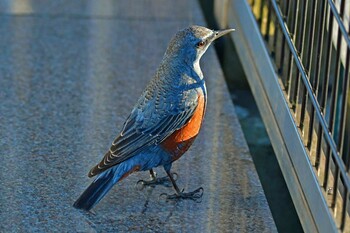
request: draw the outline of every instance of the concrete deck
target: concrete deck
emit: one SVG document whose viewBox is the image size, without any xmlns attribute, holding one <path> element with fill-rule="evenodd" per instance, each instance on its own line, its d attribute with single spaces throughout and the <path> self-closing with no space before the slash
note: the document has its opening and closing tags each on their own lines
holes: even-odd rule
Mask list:
<svg viewBox="0 0 350 233">
<path fill-rule="evenodd" d="M 173 168 L 179 175 L 178 184 L 188 191 L 203 186 L 204 194 L 201 204 L 187 200 L 176 202 L 167 202 L 157 199 L 162 192 L 173 193 L 172 188 L 161 186 L 140 191 L 134 188 L 137 180 L 148 178 L 148 172 L 134 174 L 115 186 L 111 192 L 89 213 L 74 209 L 71 205 L 92 180 L 87 177 L 87 172 L 101 157 L 121 128 L 124 121 L 145 85 L 154 73 L 171 37 L 177 30 L 192 24 L 206 25 L 197 1 L 145 1 L 113 1 L 109 0 L 97 1 L 26 1 L 22 0 L 12 1 L 0 0 L 0 183 L 0 232 L 276 232 L 276 228 L 227 90 L 214 49 L 210 48 L 202 60 L 203 72 L 207 82 L 209 102 L 205 121 L 199 137 L 189 152 L 174 164 Z M 156 170 L 160 175 L 164 174 L 161 168 Z"/>
</svg>

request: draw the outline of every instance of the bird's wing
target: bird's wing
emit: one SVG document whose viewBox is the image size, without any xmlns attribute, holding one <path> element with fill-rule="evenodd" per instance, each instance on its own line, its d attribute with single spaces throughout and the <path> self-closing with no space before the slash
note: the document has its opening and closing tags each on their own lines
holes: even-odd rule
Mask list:
<svg viewBox="0 0 350 233">
<path fill-rule="evenodd" d="M 139 103 L 133 110 L 125 123 L 122 131 L 118 137 L 114 141 L 110 149 L 99 164 L 92 168 L 89 174 L 90 177 L 100 173 L 105 170 L 130 158 L 142 151 L 147 146 L 159 144 L 175 131 L 183 127 L 190 120 L 194 113 L 198 104 L 198 97 L 197 93 L 188 93 L 176 97 L 180 98 L 169 98 L 169 97 L 162 101 L 152 100 L 142 104 Z"/>
</svg>

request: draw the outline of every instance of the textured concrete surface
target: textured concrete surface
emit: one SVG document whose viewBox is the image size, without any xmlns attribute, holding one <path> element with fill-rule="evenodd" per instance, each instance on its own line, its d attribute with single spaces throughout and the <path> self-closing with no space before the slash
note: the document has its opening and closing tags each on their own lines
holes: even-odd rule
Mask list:
<svg viewBox="0 0 350 233">
<path fill-rule="evenodd" d="M 137 180 L 148 178 L 147 172 L 134 174 L 115 186 L 93 211 L 88 213 L 74 209 L 71 205 L 91 181 L 87 176 L 87 172 L 101 157 L 119 131 L 132 106 L 155 71 L 170 38 L 177 30 L 192 24 L 205 25 L 198 3 L 194 1 L 135 1 L 86 1 L 80 0 L 68 1 L 6 1 L 0 0 L 0 183 L 0 232 L 230 232 L 276 232 L 275 226 L 232 104 L 213 47 L 202 58 L 202 66 L 208 89 L 208 108 L 202 131 L 190 151 L 174 164 L 173 169 L 179 174 L 178 185 L 189 191 L 201 186 L 205 189 L 201 204 L 187 200 L 176 202 L 166 202 L 158 199 L 161 192 L 173 193 L 172 188 L 161 186 L 139 190 L 134 187 Z M 164 175 L 163 169 L 157 169 L 158 175 Z"/>
</svg>

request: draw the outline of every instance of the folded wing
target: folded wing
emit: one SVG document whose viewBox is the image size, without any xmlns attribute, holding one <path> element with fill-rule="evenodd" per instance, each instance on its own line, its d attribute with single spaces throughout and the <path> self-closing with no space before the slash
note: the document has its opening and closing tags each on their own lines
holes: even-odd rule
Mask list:
<svg viewBox="0 0 350 233">
<path fill-rule="evenodd" d="M 122 131 L 119 136 L 115 139 L 110 148 L 100 163 L 91 169 L 89 173 L 90 178 L 104 171 L 109 168 L 118 164 L 138 154 L 145 148 L 152 145 L 158 145 L 175 131 L 186 125 L 193 115 L 198 104 L 198 95 L 193 93 L 193 95 L 187 95 L 180 98 L 169 100 L 169 98 L 165 101 L 151 101 L 135 106 L 125 123 Z"/>
</svg>

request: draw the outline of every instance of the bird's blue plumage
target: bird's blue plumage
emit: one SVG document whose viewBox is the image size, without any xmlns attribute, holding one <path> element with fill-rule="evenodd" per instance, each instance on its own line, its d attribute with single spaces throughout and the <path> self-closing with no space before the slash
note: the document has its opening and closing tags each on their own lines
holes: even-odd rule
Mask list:
<svg viewBox="0 0 350 233">
<path fill-rule="evenodd" d="M 93 183 L 89 186 L 74 204 L 76 208 L 89 210 L 103 198 L 115 183 L 134 171 L 147 170 L 160 166 L 164 167 L 178 195 L 181 196 L 180 191 L 170 173 L 171 164 L 183 154 L 191 146 L 199 131 L 204 115 L 206 103 L 206 89 L 199 63 L 201 56 L 205 53 L 211 42 L 232 30 L 215 31 L 199 26 L 192 26 L 178 32 L 170 42 L 162 61 L 154 77 L 141 95 L 126 121 L 120 134 L 114 141 L 102 161 L 90 170 L 89 177 L 97 176 Z M 188 197 L 192 195 L 181 195 Z"/>
</svg>

